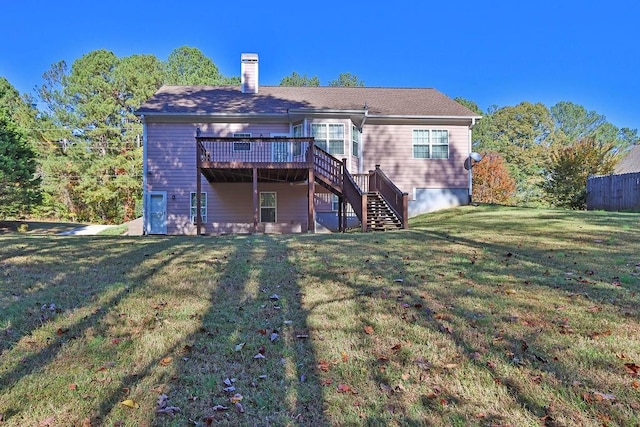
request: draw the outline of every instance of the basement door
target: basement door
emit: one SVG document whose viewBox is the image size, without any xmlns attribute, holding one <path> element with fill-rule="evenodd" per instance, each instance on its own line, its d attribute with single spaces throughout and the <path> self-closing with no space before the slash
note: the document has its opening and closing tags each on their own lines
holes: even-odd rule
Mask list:
<svg viewBox="0 0 640 427">
<path fill-rule="evenodd" d="M 166 192 L 149 192 L 149 206 L 148 215 L 149 213 L 147 230 L 148 234 L 167 234 L 167 213 Z"/>
</svg>

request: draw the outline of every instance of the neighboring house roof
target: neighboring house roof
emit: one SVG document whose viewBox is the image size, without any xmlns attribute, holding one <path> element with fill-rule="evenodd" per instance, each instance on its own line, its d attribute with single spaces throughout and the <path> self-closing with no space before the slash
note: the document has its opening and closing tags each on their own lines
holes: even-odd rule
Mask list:
<svg viewBox="0 0 640 427">
<path fill-rule="evenodd" d="M 640 145 L 635 145 L 620 161 L 616 166 L 614 172 L 616 174 L 620 174 L 640 172 Z"/>
<path fill-rule="evenodd" d="M 387 88 L 365 87 L 306 87 L 260 86 L 259 93 L 242 93 L 239 86 L 163 86 L 146 102 L 138 109 L 137 114 L 160 115 L 274 115 L 287 114 L 293 111 L 340 111 L 367 112 L 369 116 L 398 117 L 453 117 L 480 118 L 477 114 L 436 90 L 428 88 Z"/>
</svg>

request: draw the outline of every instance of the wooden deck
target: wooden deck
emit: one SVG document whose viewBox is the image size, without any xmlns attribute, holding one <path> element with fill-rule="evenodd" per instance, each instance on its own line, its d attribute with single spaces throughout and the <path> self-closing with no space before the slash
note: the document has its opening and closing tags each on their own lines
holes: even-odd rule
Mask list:
<svg viewBox="0 0 640 427">
<path fill-rule="evenodd" d="M 314 202 L 315 184 L 319 184 L 338 196 L 339 200 L 338 216 L 340 229 L 344 231 L 346 224 L 347 205 L 361 222 L 363 231 L 367 231 L 372 219 L 366 216 L 371 214 L 370 204 L 367 200 L 368 194 L 376 193 L 384 200 L 402 228 L 408 228 L 408 195 L 400 191 L 381 171 L 379 165 L 367 175 L 354 176 L 345 168 L 346 161 L 337 159 L 315 145 L 313 138 L 291 138 L 285 137 L 263 138 L 243 138 L 205 137 L 197 136 L 196 141 L 197 185 L 197 230 L 200 235 L 200 202 L 201 186 L 199 176 L 203 176 L 210 182 L 253 182 L 254 204 L 254 229 L 257 230 L 258 216 L 257 182 L 306 182 L 308 190 L 309 231 L 313 231 L 315 220 Z"/>
</svg>

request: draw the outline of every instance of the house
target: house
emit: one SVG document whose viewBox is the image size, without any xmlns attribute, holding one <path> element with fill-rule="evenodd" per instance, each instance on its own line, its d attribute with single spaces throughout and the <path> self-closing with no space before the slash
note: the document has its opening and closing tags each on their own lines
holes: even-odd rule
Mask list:
<svg viewBox="0 0 640 427">
<path fill-rule="evenodd" d="M 618 174 L 635 173 L 640 172 L 640 145 L 635 145 L 618 163 L 615 168 L 614 174 L 620 175 Z"/>
<path fill-rule="evenodd" d="M 143 180 L 144 202 L 143 211 L 145 234 L 295 233 L 316 231 L 317 223 L 335 231 L 356 225 L 365 230 L 406 228 L 408 217 L 442 208 L 469 203 L 471 191 L 471 177 L 464 164 L 471 151 L 471 129 L 479 116 L 436 90 L 424 88 L 300 87 L 260 86 L 258 55 L 241 54 L 241 86 L 162 86 L 137 112 L 144 125 Z"/>
</svg>

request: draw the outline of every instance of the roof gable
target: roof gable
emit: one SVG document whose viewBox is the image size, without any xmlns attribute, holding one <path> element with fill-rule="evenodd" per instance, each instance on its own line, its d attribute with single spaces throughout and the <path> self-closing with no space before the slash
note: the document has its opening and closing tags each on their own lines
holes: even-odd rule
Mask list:
<svg viewBox="0 0 640 427">
<path fill-rule="evenodd" d="M 425 88 L 383 88 L 361 87 L 305 87 L 261 86 L 259 93 L 242 93 L 239 86 L 163 86 L 146 102 L 138 109 L 137 114 L 189 115 L 253 115 L 286 114 L 291 110 L 362 111 L 366 109 L 370 116 L 426 117 L 479 117 L 475 113 L 435 89 Z"/>
</svg>

